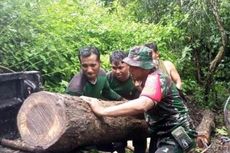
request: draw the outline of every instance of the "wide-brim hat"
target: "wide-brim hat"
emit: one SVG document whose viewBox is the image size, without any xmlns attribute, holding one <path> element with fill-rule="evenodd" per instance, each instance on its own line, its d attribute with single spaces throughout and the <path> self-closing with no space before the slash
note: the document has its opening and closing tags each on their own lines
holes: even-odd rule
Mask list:
<svg viewBox="0 0 230 153">
<path fill-rule="evenodd" d="M 150 48 L 143 46 L 138 46 L 130 49 L 128 57 L 124 58 L 123 61 L 124 62 L 131 66 L 139 67 L 145 69 L 149 70 L 150 69 L 154 68 L 155 67 L 153 62 L 152 59 L 152 50 Z"/>
</svg>

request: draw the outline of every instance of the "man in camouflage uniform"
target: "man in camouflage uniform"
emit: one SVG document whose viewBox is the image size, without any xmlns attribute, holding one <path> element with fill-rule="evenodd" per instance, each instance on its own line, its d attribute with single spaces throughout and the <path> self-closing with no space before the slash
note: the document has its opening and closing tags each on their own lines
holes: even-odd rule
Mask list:
<svg viewBox="0 0 230 153">
<path fill-rule="evenodd" d="M 112 71 L 107 74 L 107 76 L 110 86 L 113 90 L 124 98 L 128 100 L 132 100 L 133 99 L 138 98 L 140 93 L 136 87 L 134 86 L 133 81 L 130 75 L 129 70 L 129 66 L 125 63 L 122 60 L 128 56 L 128 54 L 122 51 L 114 51 L 110 57 L 110 63 L 112 67 Z M 134 149 L 134 153 L 145 153 L 146 147 L 146 138 L 144 137 L 138 137 L 138 139 L 134 139 L 133 141 Z M 125 142 L 119 143 L 115 143 L 116 147 L 117 145 L 117 150 L 115 150 L 119 153 L 125 153 L 125 148 L 127 144 L 126 140 Z M 140 114 L 140 118 L 144 120 L 144 116 Z"/>
<path fill-rule="evenodd" d="M 194 139 L 195 137 L 194 130 L 190 128 L 188 120 L 187 110 L 185 106 L 181 97 L 180 97 L 175 85 L 169 77 L 158 70 L 155 69 L 152 60 L 151 56 L 152 50 L 146 47 L 140 46 L 131 49 L 129 53 L 128 57 L 122 60 L 130 66 L 130 72 L 134 80 L 142 81 L 143 90 L 138 98 L 116 106 L 104 107 L 99 104 L 96 99 L 92 99 L 88 97 L 81 97 L 86 101 L 87 101 L 92 109 L 97 115 L 102 116 L 107 116 L 114 117 L 128 115 L 132 115 L 140 113 L 145 113 L 145 118 L 148 124 L 150 131 L 151 138 L 157 138 L 156 144 L 151 146 L 150 153 L 163 153 L 161 152 L 170 153 L 179 153 L 186 152 L 194 146 Z M 183 136 L 179 140 L 178 136 Z M 179 134 L 177 133 L 179 128 Z"/>
</svg>

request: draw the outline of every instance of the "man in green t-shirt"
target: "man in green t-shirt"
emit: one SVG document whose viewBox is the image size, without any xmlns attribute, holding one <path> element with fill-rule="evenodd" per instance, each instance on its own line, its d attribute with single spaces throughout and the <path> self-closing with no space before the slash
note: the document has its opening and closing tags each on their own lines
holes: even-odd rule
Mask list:
<svg viewBox="0 0 230 153">
<path fill-rule="evenodd" d="M 90 46 L 90 47 L 83 48 L 79 50 L 78 58 L 79 58 L 80 63 L 81 67 L 81 71 L 73 77 L 69 84 L 67 88 L 67 93 L 73 95 L 80 96 L 82 95 L 97 98 L 111 100 L 120 100 L 123 98 L 122 97 L 112 90 L 109 85 L 105 72 L 101 69 L 100 68 L 100 54 L 99 50 L 95 47 Z"/>
<path fill-rule="evenodd" d="M 128 54 L 122 51 L 114 51 L 110 57 L 110 63 L 112 67 L 112 71 L 107 74 L 107 76 L 109 83 L 110 86 L 113 90 L 124 98 L 129 100 L 137 98 L 139 95 L 139 93 L 137 89 L 134 85 L 131 77 L 129 71 L 129 66 L 125 63 L 122 61 Z"/>
<path fill-rule="evenodd" d="M 79 52 L 78 57 L 80 62 L 81 68 L 80 72 L 73 77 L 70 82 L 67 88 L 66 92 L 69 94 L 77 96 L 82 96 L 82 95 L 86 96 L 91 97 L 108 100 L 122 100 L 122 97 L 111 89 L 108 82 L 105 71 L 100 68 L 100 53 L 99 51 L 96 47 L 90 46 L 89 47 L 83 48 L 79 50 Z M 108 144 L 97 146 L 87 147 L 90 148 L 95 148 L 99 150 L 112 151 L 114 150 L 112 144 Z"/>
<path fill-rule="evenodd" d="M 110 63 L 112 67 L 112 71 L 111 72 L 107 74 L 107 76 L 109 83 L 110 86 L 113 90 L 124 98 L 128 100 L 131 100 L 139 97 L 140 92 L 138 90 L 134 85 L 131 77 L 129 71 L 129 66 L 125 63 L 122 60 L 128 56 L 128 54 L 122 51 L 114 51 L 110 57 Z M 146 147 L 146 139 L 144 136 L 143 138 L 139 137 L 137 138 L 139 139 L 133 140 L 134 149 L 134 153 L 145 153 Z M 125 142 L 119 143 L 117 143 L 117 149 L 118 153 L 125 153 L 125 148 L 127 144 L 126 141 Z M 144 116 L 141 117 L 144 119 Z"/>
</svg>

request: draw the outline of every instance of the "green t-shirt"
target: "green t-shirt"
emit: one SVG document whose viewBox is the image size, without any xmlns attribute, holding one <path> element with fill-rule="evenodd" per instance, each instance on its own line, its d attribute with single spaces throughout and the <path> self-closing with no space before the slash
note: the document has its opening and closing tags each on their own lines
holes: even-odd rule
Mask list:
<svg viewBox="0 0 230 153">
<path fill-rule="evenodd" d="M 129 100 L 134 99 L 139 97 L 139 93 L 137 89 L 135 87 L 130 76 L 127 81 L 121 81 L 115 78 L 111 72 L 107 74 L 107 78 L 110 86 L 113 90 L 124 98 Z"/>
<path fill-rule="evenodd" d="M 97 77 L 97 80 L 95 84 L 93 84 L 87 80 L 86 76 L 81 72 L 74 76 L 70 82 L 67 88 L 67 93 L 72 95 L 79 96 L 83 95 L 86 96 L 102 99 L 111 100 L 121 100 L 122 98 L 120 95 L 113 91 L 110 87 L 104 71 L 101 71 Z"/>
</svg>

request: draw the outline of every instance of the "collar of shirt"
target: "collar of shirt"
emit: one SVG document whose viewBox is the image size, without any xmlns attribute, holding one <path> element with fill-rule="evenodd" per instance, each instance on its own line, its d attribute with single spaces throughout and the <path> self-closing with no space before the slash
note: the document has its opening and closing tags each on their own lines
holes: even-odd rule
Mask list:
<svg viewBox="0 0 230 153">
<path fill-rule="evenodd" d="M 91 84 L 95 85 L 97 82 L 97 77 L 94 81 L 90 80 L 88 80 Z"/>
</svg>

